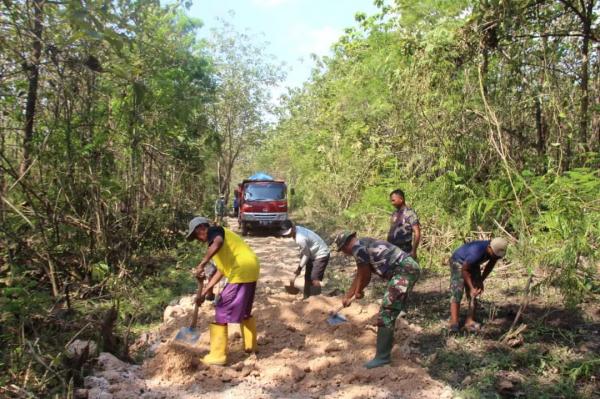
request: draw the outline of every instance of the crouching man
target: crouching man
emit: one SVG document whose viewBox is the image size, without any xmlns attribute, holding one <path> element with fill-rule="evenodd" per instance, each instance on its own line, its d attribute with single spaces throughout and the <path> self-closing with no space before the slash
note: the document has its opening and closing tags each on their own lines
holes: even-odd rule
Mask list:
<svg viewBox="0 0 600 399">
<path fill-rule="evenodd" d="M 381 305 L 377 322 L 378 327 L 375 358 L 365 364 L 365 368 L 375 368 L 390 363 L 393 344 L 395 321 L 404 307 L 405 299 L 409 294 L 420 275 L 420 268 L 417 262 L 407 253 L 386 241 L 366 237 L 358 239 L 355 232 L 344 231 L 336 236 L 334 243 L 338 251 L 355 258 L 357 266 L 356 274 L 350 287 L 343 299 L 343 305 L 346 307 L 350 305 L 353 298 L 361 298 L 363 290 L 370 282 L 371 274 L 375 273 L 387 282 Z"/>
<path fill-rule="evenodd" d="M 498 260 L 505 256 L 508 244 L 504 238 L 496 238 L 489 240 L 472 241 L 461 246 L 454 252 L 450 260 L 450 292 L 451 296 L 450 303 L 450 332 L 459 332 L 459 322 L 460 304 L 465 290 L 469 301 L 469 306 L 464 328 L 471 332 L 477 332 L 480 328 L 480 324 L 475 321 L 477 302 L 476 298 L 484 291 L 484 282 L 493 269 Z M 482 273 L 480 267 L 484 262 L 486 264 Z"/>
</svg>

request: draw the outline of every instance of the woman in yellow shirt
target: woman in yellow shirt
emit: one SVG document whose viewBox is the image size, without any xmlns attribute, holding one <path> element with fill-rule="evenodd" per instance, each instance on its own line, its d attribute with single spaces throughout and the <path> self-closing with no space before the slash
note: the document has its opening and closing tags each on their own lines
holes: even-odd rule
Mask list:
<svg viewBox="0 0 600 399">
<path fill-rule="evenodd" d="M 201 303 L 209 291 L 225 276 L 228 280 L 215 306 L 215 323 L 210 324 L 210 353 L 201 360 L 206 364 L 225 365 L 227 357 L 227 342 L 228 334 L 227 323 L 241 323 L 245 351 L 250 353 L 256 351 L 256 323 L 252 314 L 252 309 L 260 267 L 258 258 L 249 246 L 237 235 L 230 230 L 219 226 L 210 226 L 209 219 L 202 217 L 195 217 L 189 223 L 187 240 L 196 240 L 208 243 L 208 249 L 204 257 L 196 268 L 196 276 L 204 278 L 204 268 L 212 258 L 216 266 L 217 270 L 203 289 L 201 296 L 195 299 Z"/>
</svg>

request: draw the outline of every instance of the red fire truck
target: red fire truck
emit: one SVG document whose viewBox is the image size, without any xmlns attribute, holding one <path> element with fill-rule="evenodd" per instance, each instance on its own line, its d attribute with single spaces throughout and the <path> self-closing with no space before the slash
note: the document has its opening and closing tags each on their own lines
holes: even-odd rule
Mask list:
<svg viewBox="0 0 600 399">
<path fill-rule="evenodd" d="M 279 229 L 284 221 L 288 219 L 287 187 L 284 181 L 274 179 L 270 176 L 263 173 L 258 173 L 245 180 L 238 186 L 239 206 L 238 220 L 242 235 L 247 235 L 250 230 L 255 230 L 258 228 L 275 229 Z"/>
</svg>

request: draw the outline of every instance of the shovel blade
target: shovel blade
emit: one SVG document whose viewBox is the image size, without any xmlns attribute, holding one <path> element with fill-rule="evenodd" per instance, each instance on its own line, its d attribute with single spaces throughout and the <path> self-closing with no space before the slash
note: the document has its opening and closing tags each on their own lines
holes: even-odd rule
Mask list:
<svg viewBox="0 0 600 399">
<path fill-rule="evenodd" d="M 335 313 L 327 318 L 327 323 L 332 326 L 337 325 L 344 323 L 348 321 L 344 316 L 337 313 Z"/>
<path fill-rule="evenodd" d="M 175 337 L 175 341 L 178 341 L 179 343 L 194 344 L 197 342 L 200 337 L 200 333 L 197 329 L 188 327 L 182 327 Z"/>
<path fill-rule="evenodd" d="M 288 285 L 284 287 L 286 292 L 289 294 L 295 295 L 299 293 L 300 291 L 300 289 L 299 289 L 293 285 Z"/>
</svg>

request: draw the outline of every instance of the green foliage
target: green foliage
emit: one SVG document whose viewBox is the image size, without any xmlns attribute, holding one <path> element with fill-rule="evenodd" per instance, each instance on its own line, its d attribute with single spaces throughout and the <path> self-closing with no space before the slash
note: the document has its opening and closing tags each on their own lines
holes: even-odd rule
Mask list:
<svg viewBox="0 0 600 399">
<path fill-rule="evenodd" d="M 165 264 L 156 265 L 156 272 L 149 276 L 145 276 L 134 282 L 128 281 L 124 284 L 120 284 L 115 290 L 116 297 L 121 298 L 121 315 L 132 315 L 137 325 L 144 325 L 161 321 L 165 307 L 180 296 L 194 292 L 197 284 L 191 273 L 191 266 L 184 265 L 167 257 Z"/>
<path fill-rule="evenodd" d="M 462 348 L 469 348 L 462 350 L 439 349 L 430 368 L 434 369 L 434 375 L 452 383 L 459 389 L 456 394 L 464 398 L 492 398 L 498 395 L 496 387 L 497 382 L 503 380 L 505 375 L 519 376 L 518 383 L 514 383 L 513 387 L 527 397 L 559 397 L 581 398 L 585 397 L 578 389 L 578 383 L 589 381 L 594 372 L 598 370 L 598 361 L 588 356 L 583 358 L 562 346 L 554 346 L 549 350 L 547 346 L 534 344 L 528 344 L 524 347 L 516 350 L 496 350 L 481 352 L 481 348 L 477 348 L 477 343 L 468 339 L 458 338 L 458 345 Z M 544 379 L 550 374 L 554 374 L 554 383 L 550 384 L 544 383 Z M 468 387 L 461 383 L 468 376 Z"/>
<path fill-rule="evenodd" d="M 255 44 L 247 34 L 238 33 L 230 23 L 224 22 L 220 29 L 214 29 L 208 45 L 208 51 L 213 62 L 217 87 L 214 101 L 208 112 L 209 123 L 218 138 L 218 193 L 223 194 L 227 202 L 232 184 L 232 172 L 235 164 L 249 159 L 253 147 L 259 145 L 269 125 L 268 116 L 272 111 L 271 90 L 283 79 L 283 73 L 280 67 L 274 63 L 264 49 L 265 44 Z"/>
<path fill-rule="evenodd" d="M 537 269 L 543 270 L 545 281 L 559 287 L 564 296 L 567 305 L 572 306 L 578 304 L 595 289 L 594 282 L 597 278 L 595 265 L 598 260 L 598 251 L 600 232 L 600 208 L 597 203 L 597 194 L 600 190 L 600 176 L 597 171 L 587 168 L 578 168 L 560 175 L 550 172 L 540 177 L 528 171 L 512 176 L 512 180 L 500 179 L 491 181 L 479 192 L 466 199 L 467 220 L 471 229 L 481 226 L 488 229 L 493 229 L 494 221 L 499 222 L 512 234 L 521 237 L 516 249 L 512 254 L 526 268 L 531 272 Z"/>
<path fill-rule="evenodd" d="M 141 285 L 140 302 L 123 301 L 117 331 L 126 311 L 144 321 L 156 318 L 168 298 L 189 287 L 182 275 L 159 272 L 138 260 L 145 254 L 174 248 L 181 240 L 181 233 L 193 213 L 210 210 L 217 179 L 213 164 L 219 151 L 219 137 L 209 119 L 209 105 L 216 105 L 219 92 L 216 62 L 208 50 L 209 44 L 196 40 L 200 22 L 185 15 L 183 1 L 163 5 L 155 1 L 124 1 L 118 2 L 3 2 L 0 6 L 0 109 L 0 275 L 1 354 L 0 375 L 8 375 L 9 381 L 41 397 L 67 396 L 68 375 L 58 362 L 66 341 L 82 327 L 78 322 L 91 316 L 78 314 L 66 324 L 53 313 L 64 311 L 68 289 L 73 308 L 92 313 L 99 310 L 81 305 L 103 296 L 110 305 L 119 302 L 123 283 Z M 55 374 L 45 369 L 35 356 L 46 360 Z M 99 330 L 100 319 L 89 321 L 95 330 Z M 36 343 L 33 351 L 25 345 L 29 342 Z M 28 130 L 25 115 L 34 126 Z M 174 279 L 169 285 L 163 283 L 166 278 Z"/>
<path fill-rule="evenodd" d="M 454 249 L 467 240 L 494 235 L 512 235 L 509 257 L 526 271 L 539 274 L 546 284 L 559 286 L 568 306 L 580 303 L 595 290 L 598 235 L 598 158 L 595 151 L 574 155 L 574 146 L 598 148 L 598 143 L 581 140 L 581 119 L 592 121 L 573 100 L 581 91 L 560 71 L 565 64 L 577 69 L 581 48 L 558 35 L 546 40 L 535 40 L 542 26 L 579 29 L 573 10 L 552 4 L 421 1 L 395 1 L 390 7 L 380 4 L 381 14 L 373 17 L 357 14 L 361 29 L 349 29 L 334 47 L 334 56 L 323 58 L 304 88 L 291 93 L 280 110 L 280 122 L 247 169 L 265 169 L 286 178 L 295 189 L 299 214 L 325 232 L 347 225 L 366 235 L 385 237 L 389 216 L 388 192 L 399 187 L 406 191 L 409 204 L 418 212 L 424 232 L 419 263 L 433 269 L 445 270 L 445 261 Z"/>
</svg>

